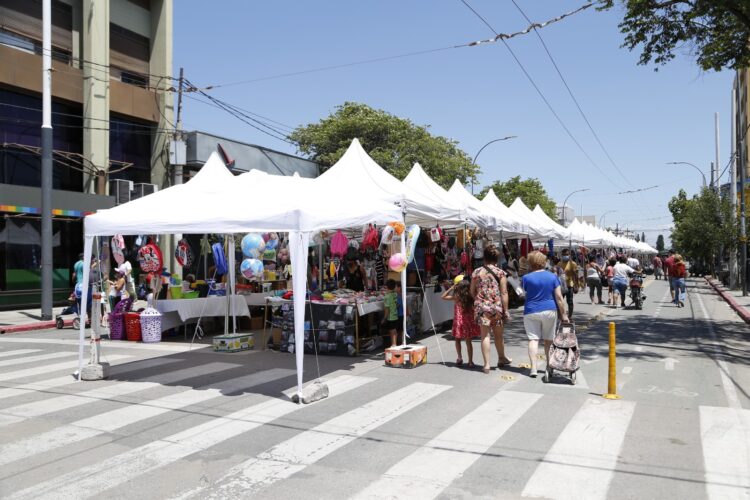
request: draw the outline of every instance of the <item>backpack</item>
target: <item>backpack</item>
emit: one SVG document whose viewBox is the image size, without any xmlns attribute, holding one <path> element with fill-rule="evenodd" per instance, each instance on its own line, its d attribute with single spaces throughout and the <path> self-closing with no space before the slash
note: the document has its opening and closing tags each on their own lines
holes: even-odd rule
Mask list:
<svg viewBox="0 0 750 500">
<path fill-rule="evenodd" d="M 577 337 L 575 333 L 575 325 L 572 323 L 561 323 L 554 337 L 549 356 L 549 367 L 555 370 L 563 372 L 572 373 L 576 372 L 579 368 L 580 352 L 578 348 Z"/>
</svg>

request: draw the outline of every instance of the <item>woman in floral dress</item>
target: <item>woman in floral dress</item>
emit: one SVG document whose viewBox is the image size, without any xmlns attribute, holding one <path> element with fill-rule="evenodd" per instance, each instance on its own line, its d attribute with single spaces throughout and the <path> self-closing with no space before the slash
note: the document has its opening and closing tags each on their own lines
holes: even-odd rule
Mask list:
<svg viewBox="0 0 750 500">
<path fill-rule="evenodd" d="M 504 341 L 503 337 L 504 329 L 503 322 L 509 320 L 507 283 L 505 274 L 497 265 L 499 258 L 499 251 L 495 245 L 485 246 L 484 255 L 484 265 L 478 268 L 473 272 L 471 282 L 471 293 L 474 298 L 474 317 L 480 328 L 481 336 L 481 345 L 484 362 L 483 373 L 488 374 L 490 370 L 490 346 L 489 333 L 492 332 L 499 360 L 497 365 L 499 369 L 511 363 L 511 359 L 505 355 Z"/>
</svg>

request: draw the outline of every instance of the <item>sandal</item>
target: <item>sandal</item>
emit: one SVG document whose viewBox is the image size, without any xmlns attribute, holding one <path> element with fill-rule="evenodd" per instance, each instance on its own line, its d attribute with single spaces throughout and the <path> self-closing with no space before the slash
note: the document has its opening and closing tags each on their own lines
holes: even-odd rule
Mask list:
<svg viewBox="0 0 750 500">
<path fill-rule="evenodd" d="M 509 365 L 512 363 L 512 359 L 507 357 L 503 357 L 498 363 L 497 365 L 498 369 L 502 369 L 503 366 Z"/>
<path fill-rule="evenodd" d="M 471 370 L 476 368 L 476 365 L 471 361 L 467 364 L 467 368 Z"/>
<path fill-rule="evenodd" d="M 455 365 L 458 366 L 464 365 L 463 364 L 463 360 L 460 358 L 459 357 L 456 361 Z"/>
<path fill-rule="evenodd" d="M 484 374 L 489 374 L 490 372 L 490 367 L 483 367 L 482 371 L 483 371 Z"/>
</svg>

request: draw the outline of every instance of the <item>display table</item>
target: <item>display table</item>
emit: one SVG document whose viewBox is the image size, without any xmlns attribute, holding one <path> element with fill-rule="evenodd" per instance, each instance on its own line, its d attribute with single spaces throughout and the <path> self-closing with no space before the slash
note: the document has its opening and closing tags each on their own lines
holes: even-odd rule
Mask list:
<svg viewBox="0 0 750 500">
<path fill-rule="evenodd" d="M 423 305 L 421 313 L 421 322 L 423 331 L 431 330 L 432 324 L 437 325 L 447 321 L 452 321 L 454 316 L 454 302 L 441 299 L 442 291 L 435 293 L 433 285 L 425 289 L 423 300 Z M 429 319 L 431 314 L 432 321 Z"/>
<path fill-rule="evenodd" d="M 269 297 L 274 297 L 275 294 L 274 290 L 269 292 L 261 292 L 245 294 L 238 294 L 244 298 L 248 306 L 253 307 L 264 307 L 266 304 L 266 299 Z"/>
<path fill-rule="evenodd" d="M 189 320 L 204 317 L 224 316 L 227 310 L 227 297 L 219 296 L 212 296 L 204 298 L 165 300 L 157 301 L 156 308 L 162 315 L 162 332 L 189 322 Z M 234 295 L 231 299 L 231 307 L 229 311 L 229 316 L 250 316 L 248 305 L 244 296 Z"/>
</svg>

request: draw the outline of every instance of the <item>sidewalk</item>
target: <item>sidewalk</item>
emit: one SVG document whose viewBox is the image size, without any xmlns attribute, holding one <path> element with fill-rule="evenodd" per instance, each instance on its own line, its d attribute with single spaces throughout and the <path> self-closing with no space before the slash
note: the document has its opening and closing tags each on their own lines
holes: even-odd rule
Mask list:
<svg viewBox="0 0 750 500">
<path fill-rule="evenodd" d="M 54 319 L 49 321 L 41 321 L 41 309 L 27 309 L 21 310 L 0 311 L 0 334 L 55 328 L 55 323 Z M 53 310 L 53 317 L 64 308 L 56 306 Z M 72 316 L 67 317 L 66 326 L 72 325 Z"/>
<path fill-rule="evenodd" d="M 707 277 L 706 280 L 730 306 L 746 323 L 750 324 L 750 295 L 743 297 L 741 290 L 730 290 L 717 280 Z"/>
</svg>

